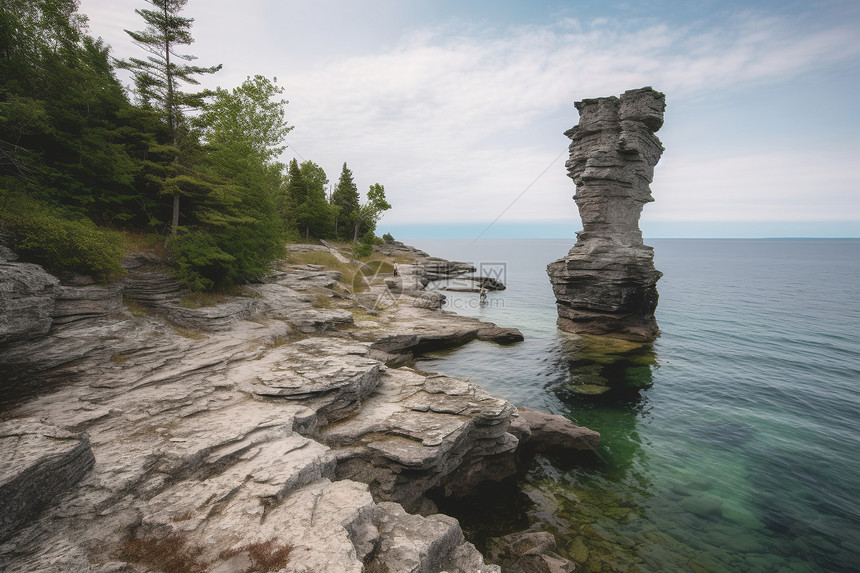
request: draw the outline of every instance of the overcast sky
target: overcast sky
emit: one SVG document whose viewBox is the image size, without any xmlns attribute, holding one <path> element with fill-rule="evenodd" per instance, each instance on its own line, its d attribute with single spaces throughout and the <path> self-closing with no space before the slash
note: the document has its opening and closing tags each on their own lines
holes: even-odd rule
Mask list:
<svg viewBox="0 0 860 573">
<path fill-rule="evenodd" d="M 498 218 L 486 235 L 572 236 L 580 226 L 573 195 L 575 187 L 563 168 L 569 142 L 562 133 L 579 121 L 573 102 L 649 85 L 666 94 L 665 126 L 657 133 L 666 150 L 655 172 L 652 193 L 656 201 L 645 206 L 642 221 L 646 236 L 860 236 L 860 3 L 855 0 L 792 1 L 700 0 L 696 2 L 533 1 L 375 0 L 360 1 L 190 0 L 182 15 L 196 19 L 192 29 L 196 42 L 186 49 L 204 66 L 223 64 L 223 70 L 204 81 L 204 86 L 232 88 L 254 73 L 276 78 L 285 89 L 288 119 L 294 127 L 284 159 L 312 160 L 323 167 L 333 184 L 346 161 L 363 193 L 374 182 L 382 183 L 393 207 L 379 227 L 403 237 L 449 234 L 473 235 Z M 117 58 L 143 55 L 122 29 L 141 30 L 145 25 L 133 9 L 148 6 L 143 0 L 81 0 L 80 11 L 90 17 L 90 34 L 104 38 Z"/>
</svg>

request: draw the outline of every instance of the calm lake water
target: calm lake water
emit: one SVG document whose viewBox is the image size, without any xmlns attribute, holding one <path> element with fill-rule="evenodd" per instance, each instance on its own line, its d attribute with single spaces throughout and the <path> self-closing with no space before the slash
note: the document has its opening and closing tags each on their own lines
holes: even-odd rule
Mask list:
<svg viewBox="0 0 860 573">
<path fill-rule="evenodd" d="M 479 306 L 476 294 L 449 295 L 447 309 L 522 330 L 526 341 L 507 347 L 481 342 L 425 357 L 420 367 L 467 378 L 513 403 L 564 415 L 602 433 L 602 444 L 593 459 L 579 463 L 539 459 L 520 484 L 525 496 L 497 500 L 499 515 L 510 512 L 513 528 L 533 524 L 557 534 L 562 552 L 588 571 L 860 571 L 860 240 L 652 240 L 656 267 L 663 272 L 657 318 L 663 335 L 652 345 L 615 344 L 605 339 L 576 337 L 557 331 L 555 303 L 544 266 L 570 249 L 574 240 L 517 240 L 406 240 L 433 255 L 470 262 L 503 279 L 509 289 L 491 294 L 487 305 Z M 505 518 L 472 520 L 465 514 L 462 519 L 477 542 L 504 529 Z M 488 521 L 499 524 L 499 531 L 486 530 Z"/>
</svg>

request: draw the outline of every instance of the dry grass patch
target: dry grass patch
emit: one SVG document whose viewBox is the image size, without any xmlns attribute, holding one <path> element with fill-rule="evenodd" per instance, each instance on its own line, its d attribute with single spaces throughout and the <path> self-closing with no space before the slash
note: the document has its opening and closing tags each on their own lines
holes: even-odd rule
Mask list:
<svg viewBox="0 0 860 573">
<path fill-rule="evenodd" d="M 206 573 L 209 564 L 200 558 L 203 552 L 203 547 L 188 544 L 186 538 L 174 533 L 161 537 L 130 537 L 122 545 L 117 556 L 125 561 L 144 564 L 157 569 L 165 573 Z"/>
<path fill-rule="evenodd" d="M 142 317 L 147 315 L 149 310 L 147 306 L 136 300 L 123 299 L 123 304 L 129 311 L 134 317 Z"/>
<path fill-rule="evenodd" d="M 190 309 L 208 307 L 213 307 L 225 302 L 228 300 L 228 294 L 221 292 L 190 292 L 183 295 L 179 302 L 179 306 Z"/>
<path fill-rule="evenodd" d="M 315 293 L 313 305 L 316 308 L 331 308 L 333 305 L 333 298 L 331 295 L 324 293 Z"/>
<path fill-rule="evenodd" d="M 203 340 L 209 337 L 201 331 L 195 331 L 178 326 L 172 325 L 173 329 L 175 333 L 182 337 L 194 340 Z"/>
<path fill-rule="evenodd" d="M 259 542 L 247 544 L 230 550 L 223 551 L 219 554 L 219 558 L 224 561 L 242 553 L 248 553 L 252 564 L 252 571 L 267 572 L 275 571 L 283 568 L 289 560 L 289 556 L 292 550 L 291 545 L 281 544 L 277 544 L 275 539 L 271 539 L 264 542 Z"/>
<path fill-rule="evenodd" d="M 129 231 L 122 232 L 123 245 L 126 251 L 130 253 L 153 253 L 163 258 L 167 256 L 166 243 L 166 237 L 161 235 L 150 233 L 137 233 Z"/>
</svg>

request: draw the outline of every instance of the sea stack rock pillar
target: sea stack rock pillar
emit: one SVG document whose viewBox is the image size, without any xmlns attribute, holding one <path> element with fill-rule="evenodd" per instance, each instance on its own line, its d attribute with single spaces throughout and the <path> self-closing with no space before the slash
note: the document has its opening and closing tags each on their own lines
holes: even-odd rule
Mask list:
<svg viewBox="0 0 860 573">
<path fill-rule="evenodd" d="M 588 99 L 574 103 L 580 114 L 580 123 L 565 133 L 572 141 L 566 167 L 576 186 L 575 199 L 584 229 L 577 233 L 577 242 L 565 257 L 549 264 L 547 269 L 557 301 L 559 328 L 572 333 L 606 335 L 637 341 L 652 341 L 660 334 L 653 314 L 659 300 L 655 282 L 663 275 L 653 266 L 653 248 L 644 245 L 638 223 L 643 205 L 653 200 L 649 185 L 663 149 L 655 133 L 662 126 L 665 107 L 665 95 L 648 87 L 627 91 L 620 97 Z"/>
</svg>

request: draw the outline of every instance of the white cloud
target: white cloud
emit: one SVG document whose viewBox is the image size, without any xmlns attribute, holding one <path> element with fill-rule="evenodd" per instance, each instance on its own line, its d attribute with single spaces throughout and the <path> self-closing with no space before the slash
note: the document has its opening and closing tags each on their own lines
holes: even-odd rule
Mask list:
<svg viewBox="0 0 860 573">
<path fill-rule="evenodd" d="M 670 99 L 784 76 L 820 62 L 846 57 L 846 30 L 839 29 L 802 38 L 770 19 L 761 23 L 745 20 L 735 31 L 700 34 L 658 26 L 629 31 L 603 25 L 578 32 L 574 26 L 519 29 L 504 37 L 459 36 L 440 31 L 407 37 L 399 47 L 383 54 L 352 57 L 293 78 L 291 115 L 299 127 L 292 138 L 303 154 L 330 164 L 345 158 L 359 173 L 384 180 L 397 205 L 391 222 L 438 220 L 487 220 L 517 195 L 562 148 L 556 135 L 569 124 L 542 138 L 510 144 L 511 137 L 541 118 L 566 110 L 572 125 L 576 120 L 571 100 L 587 96 L 617 94 L 627 88 L 650 84 L 670 92 Z M 771 203 L 766 193 L 756 202 L 749 199 L 772 187 L 793 188 L 804 177 L 798 177 L 794 155 L 768 157 L 767 165 L 784 164 L 766 182 L 750 168 L 748 177 L 732 179 L 736 194 L 723 195 L 726 201 L 716 212 L 706 193 L 661 197 L 661 216 L 698 219 L 730 214 L 759 217 L 826 216 L 836 202 L 824 202 L 809 211 L 797 196 L 783 195 L 781 202 Z M 519 202 L 514 212 L 519 219 L 551 218 L 574 207 L 570 201 L 573 189 L 560 164 Z M 703 180 L 718 180 L 720 162 L 693 158 L 684 169 L 659 174 L 671 178 L 668 188 L 696 187 Z M 835 190 L 851 184 L 850 174 L 838 181 Z M 818 165 L 831 165 L 833 155 L 820 156 Z M 752 168 L 757 161 L 736 160 Z M 738 173 L 734 163 L 724 167 Z M 743 203 L 726 204 L 744 197 Z"/>
<path fill-rule="evenodd" d="M 804 220 L 839 221 L 860 219 L 860 192 L 845 193 L 846 189 L 856 189 L 860 174 L 855 151 L 829 149 L 811 149 L 804 152 L 767 152 L 715 158 L 684 158 L 668 161 L 658 169 L 652 189 L 656 202 L 645 207 L 643 218 L 653 221 L 689 221 L 691 212 L 701 213 L 699 220 L 724 221 L 800 221 Z"/>
<path fill-rule="evenodd" d="M 196 53 L 202 65 L 223 62 L 226 69 L 211 81 L 228 87 L 257 72 L 277 76 L 287 92 L 289 121 L 297 127 L 288 139 L 295 152 L 322 165 L 334 182 L 344 161 L 350 165 L 362 190 L 375 181 L 383 183 L 395 209 L 385 217 L 390 223 L 492 220 L 569 144 L 559 133 L 578 121 L 572 101 L 649 85 L 668 93 L 670 122 L 673 103 L 756 88 L 757 84 L 800 78 L 811 70 L 857 59 L 856 23 L 846 22 L 826 28 L 805 28 L 801 22 L 756 12 L 741 13 L 730 21 L 691 23 L 682 27 L 607 19 L 584 22 L 568 19 L 544 26 L 515 26 L 502 30 L 461 23 L 407 30 L 392 46 L 384 44 L 347 56 L 334 47 L 316 59 L 305 50 L 297 56 L 293 33 L 305 39 L 312 31 L 291 29 L 289 15 L 277 3 L 211 4 L 195 24 Z M 666 167 L 658 171 L 654 190 L 659 202 L 645 208 L 655 217 L 670 220 L 734 217 L 768 219 L 845 217 L 860 178 L 838 153 L 817 153 L 814 159 L 775 140 L 767 150 L 754 150 L 751 156 L 717 160 L 702 150 L 669 148 Z M 560 160 L 517 203 L 505 220 L 558 219 L 576 210 L 570 198 L 574 191 Z M 95 9 L 101 20 L 120 19 L 118 4 L 84 0 L 82 11 Z M 799 189 L 826 180 L 821 200 L 814 204 Z M 132 1 L 121 18 L 124 26 L 138 29 Z M 330 43 L 337 44 L 337 30 L 327 30 Z M 747 138 L 742 130 L 755 126 L 739 126 L 738 140 Z M 192 0 L 188 12 L 204 6 Z M 803 166 L 814 166 L 815 176 Z"/>
</svg>

